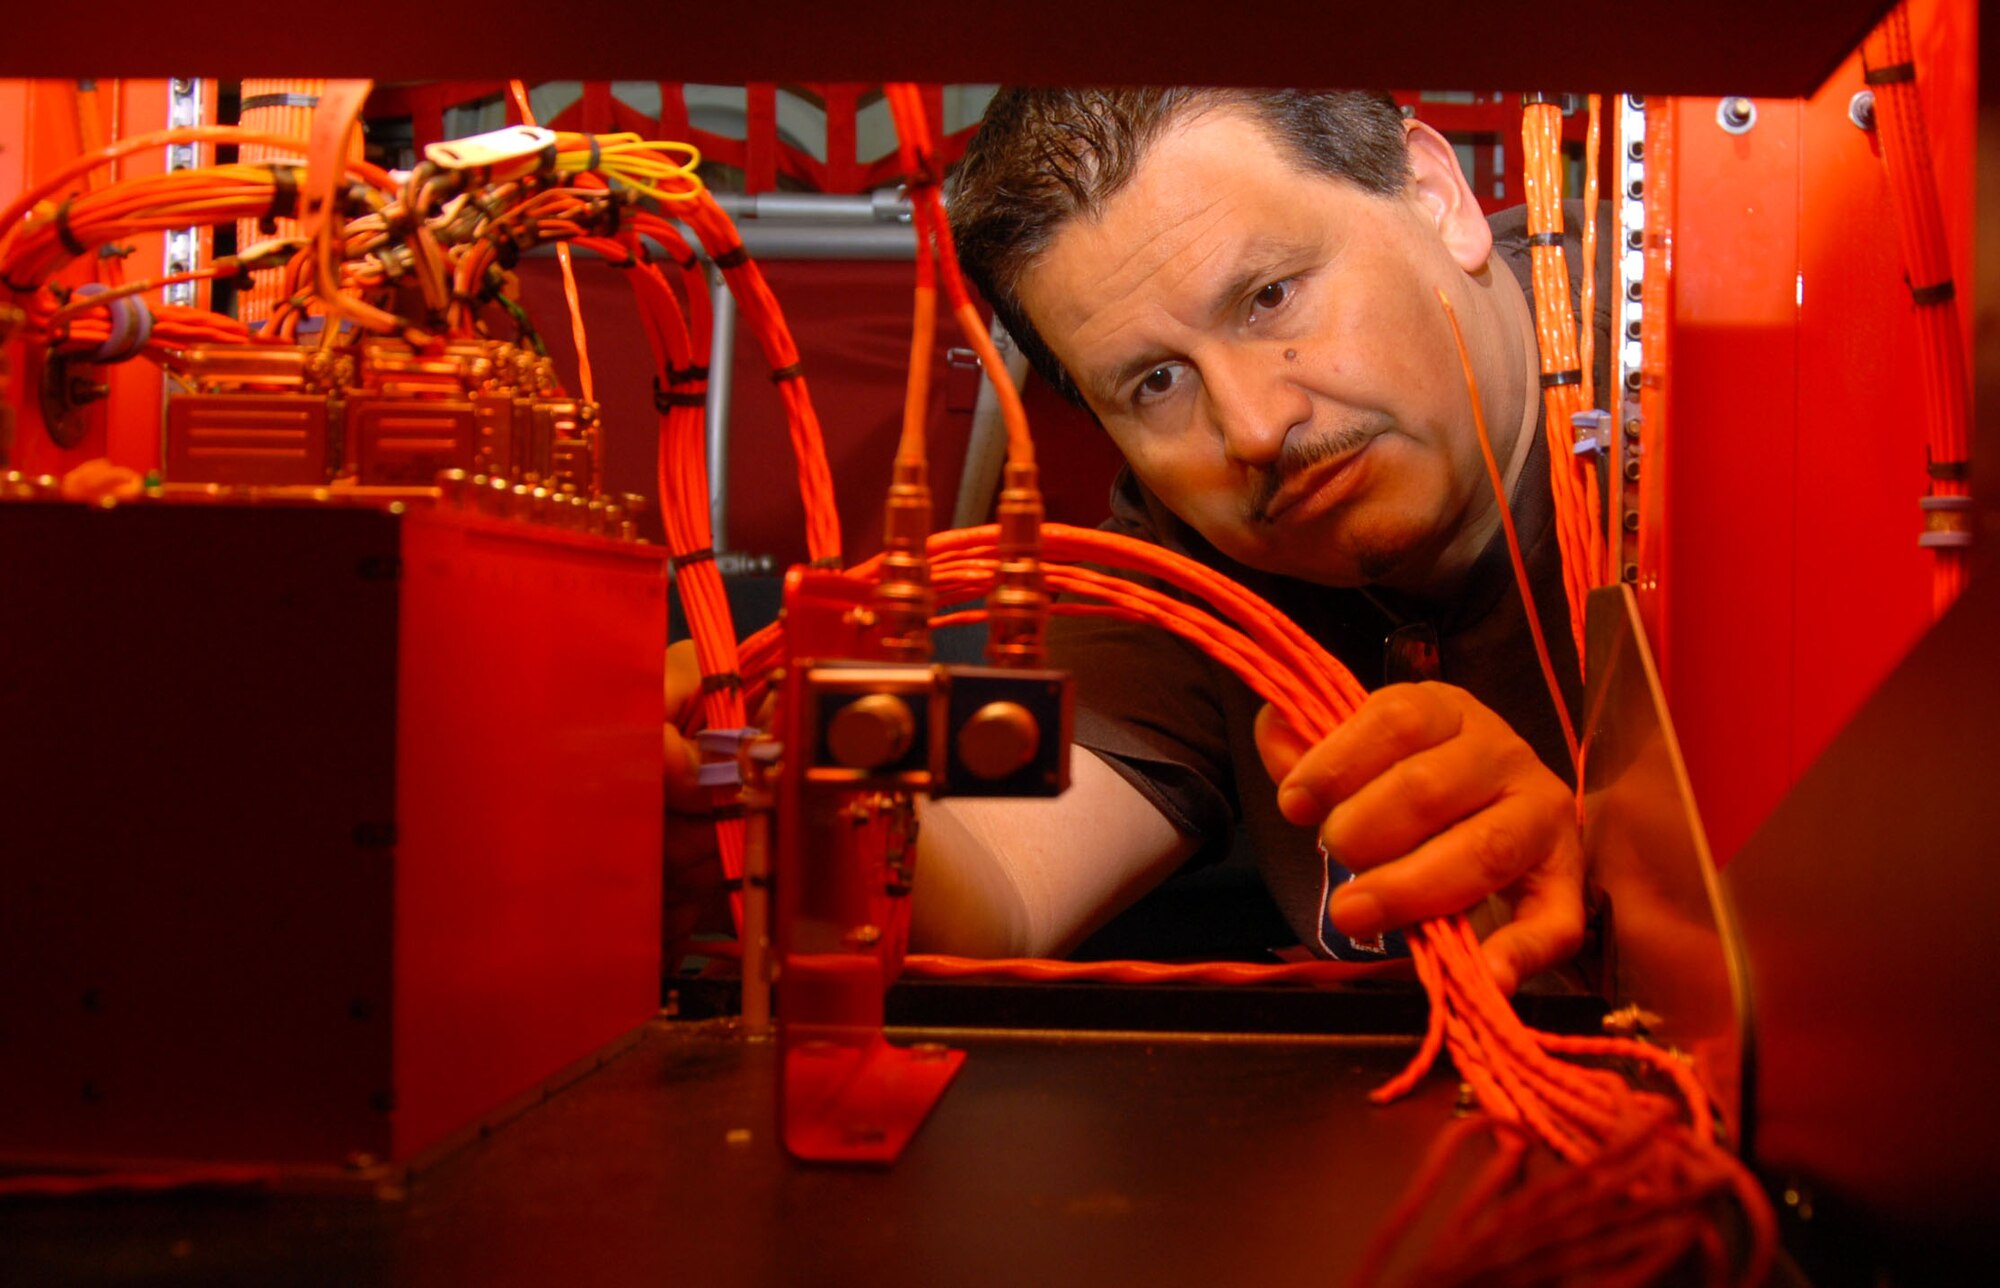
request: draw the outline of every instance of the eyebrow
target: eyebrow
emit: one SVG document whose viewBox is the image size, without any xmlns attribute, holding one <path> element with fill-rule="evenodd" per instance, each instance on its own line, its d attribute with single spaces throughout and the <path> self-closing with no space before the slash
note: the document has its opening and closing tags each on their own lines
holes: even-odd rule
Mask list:
<svg viewBox="0 0 2000 1288">
<path fill-rule="evenodd" d="M 1243 268 L 1210 294 L 1205 314 L 1211 321 L 1233 310 L 1236 303 L 1252 291 L 1268 283 L 1283 265 L 1299 257 L 1305 248 L 1299 244 L 1266 242 L 1251 246 L 1249 253 L 1253 256 Z M 1097 386 L 1095 392 L 1107 402 L 1116 402 L 1121 390 L 1134 378 L 1148 373 L 1172 358 L 1159 351 L 1149 351 L 1120 365 L 1104 383 Z"/>
</svg>

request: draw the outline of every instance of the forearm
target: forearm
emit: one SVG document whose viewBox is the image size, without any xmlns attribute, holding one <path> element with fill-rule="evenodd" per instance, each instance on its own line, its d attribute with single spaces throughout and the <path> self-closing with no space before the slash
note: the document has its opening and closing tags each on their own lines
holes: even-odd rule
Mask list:
<svg viewBox="0 0 2000 1288">
<path fill-rule="evenodd" d="M 1078 747 L 1073 754 L 1071 790 L 1052 800 L 947 800 L 923 806 L 913 907 L 912 948 L 970 956 L 1060 956 L 1174 870 L 1195 849 L 1147 799 L 1093 753 Z"/>
</svg>

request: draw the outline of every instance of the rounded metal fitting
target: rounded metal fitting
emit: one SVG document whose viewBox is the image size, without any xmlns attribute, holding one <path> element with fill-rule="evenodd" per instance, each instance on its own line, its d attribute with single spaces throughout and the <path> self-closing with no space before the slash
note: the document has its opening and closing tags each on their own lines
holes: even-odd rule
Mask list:
<svg viewBox="0 0 2000 1288">
<path fill-rule="evenodd" d="M 1730 96 L 1719 100 L 1717 111 L 1717 123 L 1725 132 L 1738 135 L 1746 133 L 1755 126 L 1757 111 L 1754 101 L 1746 97 Z"/>
</svg>

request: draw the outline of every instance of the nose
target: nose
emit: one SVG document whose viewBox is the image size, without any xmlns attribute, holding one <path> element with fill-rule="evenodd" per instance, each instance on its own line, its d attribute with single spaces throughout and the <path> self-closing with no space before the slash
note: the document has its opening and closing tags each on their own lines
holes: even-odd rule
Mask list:
<svg viewBox="0 0 2000 1288">
<path fill-rule="evenodd" d="M 1203 385 L 1213 426 L 1221 441 L 1226 459 L 1237 465 L 1266 468 L 1280 456 L 1290 431 L 1311 419 L 1311 400 L 1296 380 L 1278 345 L 1236 343 L 1222 346 L 1200 363 Z"/>
</svg>

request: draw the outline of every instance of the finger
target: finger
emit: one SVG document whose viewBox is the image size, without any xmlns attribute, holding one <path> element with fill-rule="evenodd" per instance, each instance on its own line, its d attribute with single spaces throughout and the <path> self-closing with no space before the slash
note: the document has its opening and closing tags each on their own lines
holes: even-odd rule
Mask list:
<svg viewBox="0 0 2000 1288">
<path fill-rule="evenodd" d="M 1442 684 L 1393 685 L 1374 692 L 1356 713 L 1299 758 L 1279 788 L 1279 808 L 1288 820 L 1300 825 L 1315 825 L 1333 807 L 1400 760 L 1455 736 L 1462 727 L 1466 709 L 1463 692 Z"/>
<path fill-rule="evenodd" d="M 1555 862 L 1546 866 L 1550 869 L 1518 903 L 1513 919 L 1496 930 L 1481 946 L 1489 968 L 1503 992 L 1511 994 L 1521 981 L 1570 959 L 1581 946 L 1585 932 L 1582 865 L 1579 854 L 1577 863 Z"/>
<path fill-rule="evenodd" d="M 1253 728 L 1253 736 L 1261 759 L 1274 784 L 1281 782 L 1311 746 L 1310 742 L 1293 727 L 1275 707 L 1267 704 L 1258 711 Z"/>
<path fill-rule="evenodd" d="M 680 640 L 669 646 L 665 654 L 664 690 L 667 720 L 682 729 L 688 729 L 700 714 L 701 674 L 698 656 L 691 640 Z"/>
<path fill-rule="evenodd" d="M 1491 892 L 1508 887 L 1530 869 L 1558 854 L 1559 847 L 1575 845 L 1573 817 L 1560 799 L 1552 803 L 1545 792 L 1505 794 L 1487 808 L 1447 829 L 1404 857 L 1361 874 L 1335 891 L 1328 908 L 1334 923 L 1344 934 L 1364 939 L 1426 919 L 1460 912 Z"/>
<path fill-rule="evenodd" d="M 1461 735 L 1396 762 L 1333 808 L 1318 831 L 1330 855 L 1349 870 L 1358 873 L 1413 852 L 1427 840 L 1496 801 L 1526 775 L 1545 772 L 1524 743 L 1502 727 L 1503 737 L 1477 737 L 1478 722 L 1471 722 Z"/>
<path fill-rule="evenodd" d="M 668 810 L 684 814 L 708 814 L 712 809 L 708 789 L 699 783 L 700 752 L 695 743 L 670 724 L 663 727 L 665 804 Z"/>
</svg>

